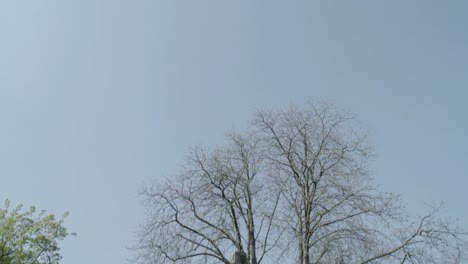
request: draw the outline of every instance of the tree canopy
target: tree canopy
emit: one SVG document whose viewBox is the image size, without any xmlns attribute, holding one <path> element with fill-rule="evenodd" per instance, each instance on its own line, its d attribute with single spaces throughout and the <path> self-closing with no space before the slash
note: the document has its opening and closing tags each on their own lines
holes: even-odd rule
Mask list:
<svg viewBox="0 0 468 264">
<path fill-rule="evenodd" d="M 373 147 L 351 114 L 342 112 L 329 104 L 312 102 L 304 107 L 293 105 L 287 109 L 258 111 L 246 132 L 231 134 L 225 144 L 211 150 L 201 147 L 190 148 L 186 161 L 176 176 L 146 186 L 143 191 L 148 216 L 142 228 L 137 246 L 139 260 L 143 263 L 159 264 L 166 263 L 220 263 L 231 264 L 235 258 L 249 264 L 272 263 L 327 264 L 361 263 L 458 263 L 465 247 L 465 233 L 450 222 L 438 217 L 438 207 L 431 208 L 427 214 L 420 216 L 412 216 L 406 212 L 398 195 L 381 192 L 373 181 L 367 166 L 373 154 Z M 243 257 L 228 258 L 232 254 Z"/>
<path fill-rule="evenodd" d="M 66 228 L 63 226 L 64 220 L 68 216 L 67 212 L 62 218 L 58 219 L 53 214 L 49 214 L 44 210 L 37 212 L 35 206 L 23 211 L 22 204 L 12 208 L 9 200 L 5 200 L 4 208 L 0 208 L 0 264 L 57 264 L 62 257 L 59 252 L 59 242 L 69 235 Z"/>
</svg>

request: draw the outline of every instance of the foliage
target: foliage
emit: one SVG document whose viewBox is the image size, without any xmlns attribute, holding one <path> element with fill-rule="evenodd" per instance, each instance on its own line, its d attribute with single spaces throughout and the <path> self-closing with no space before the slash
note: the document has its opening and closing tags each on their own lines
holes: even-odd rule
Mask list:
<svg viewBox="0 0 468 264">
<path fill-rule="evenodd" d="M 19 205 L 12 208 L 9 200 L 6 199 L 4 209 L 0 208 L 0 264 L 57 264 L 62 257 L 59 252 L 58 242 L 64 239 L 69 234 L 63 225 L 64 221 L 68 214 L 67 212 L 61 219 L 56 219 L 55 215 L 49 214 L 44 210 L 37 212 L 35 207 L 31 207 L 27 210 L 23 210 L 23 206 Z"/>
</svg>

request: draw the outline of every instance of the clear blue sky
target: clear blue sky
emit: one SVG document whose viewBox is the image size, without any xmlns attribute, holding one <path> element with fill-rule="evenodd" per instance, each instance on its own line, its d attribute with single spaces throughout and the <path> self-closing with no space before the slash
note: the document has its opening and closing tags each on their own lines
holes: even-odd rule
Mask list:
<svg viewBox="0 0 468 264">
<path fill-rule="evenodd" d="M 58 214 L 70 210 L 67 226 L 79 234 L 63 243 L 64 264 L 124 264 L 131 255 L 126 249 L 132 242 L 134 232 L 143 219 L 143 211 L 137 193 L 143 182 L 175 172 L 188 146 L 196 144 L 212 145 L 221 143 L 226 132 L 233 128 L 242 129 L 256 108 L 283 106 L 291 102 L 303 103 L 309 98 L 325 100 L 356 113 L 363 124 L 368 127 L 378 155 L 371 169 L 382 189 L 403 194 L 411 210 L 424 210 L 424 201 L 444 201 L 447 208 L 444 213 L 460 219 L 460 224 L 468 229 L 467 193 L 468 174 L 468 1 L 278 1 L 219 1 L 58 0 L 54 1 L 7 1 L 0 3 L 0 199 L 10 198 L 13 203 L 32 204 Z"/>
</svg>

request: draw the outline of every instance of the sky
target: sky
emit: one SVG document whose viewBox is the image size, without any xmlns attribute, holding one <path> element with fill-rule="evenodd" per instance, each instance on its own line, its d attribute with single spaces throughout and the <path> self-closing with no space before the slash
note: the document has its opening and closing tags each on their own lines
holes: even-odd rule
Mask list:
<svg viewBox="0 0 468 264">
<path fill-rule="evenodd" d="M 459 220 L 459 225 L 468 230 L 467 190 L 468 138 L 468 1 L 442 1 L 417 0 L 369 1 L 229 1 L 87 0 L 73 1 L 61 0 L 25 1 L 0 2 L 0 200 L 9 199 L 15 204 L 33 205 L 59 215 L 66 211 L 71 212 L 65 226 L 79 235 L 66 239 L 62 244 L 63 264 L 125 264 L 133 253 L 126 249 L 132 245 L 138 227 L 144 220 L 144 212 L 138 192 L 144 184 L 175 173 L 188 147 L 193 145 L 214 146 L 222 143 L 227 132 L 245 127 L 256 109 L 284 107 L 291 103 L 302 104 L 311 99 L 327 101 L 344 110 L 354 112 L 368 131 L 377 153 L 371 167 L 373 176 L 383 190 L 401 194 L 411 212 L 426 212 L 426 202 L 445 202 L 443 214 Z"/>
</svg>

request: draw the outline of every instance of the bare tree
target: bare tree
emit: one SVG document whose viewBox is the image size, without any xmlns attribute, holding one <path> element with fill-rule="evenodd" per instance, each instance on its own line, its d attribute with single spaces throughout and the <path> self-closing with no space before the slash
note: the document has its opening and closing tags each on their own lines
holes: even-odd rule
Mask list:
<svg viewBox="0 0 468 264">
<path fill-rule="evenodd" d="M 373 184 L 368 174 L 367 164 L 372 154 L 372 150 L 365 136 L 353 123 L 353 116 L 338 111 L 330 105 L 312 102 L 305 108 L 293 106 L 284 111 L 258 111 L 254 123 L 263 136 L 263 140 L 270 166 L 278 170 L 274 182 L 281 187 L 283 201 L 281 209 L 282 223 L 292 231 L 292 239 L 297 245 L 297 264 L 323 263 L 455 263 L 462 241 L 460 237 L 463 233 L 435 217 L 436 209 L 412 223 L 402 210 L 398 196 L 379 192 Z"/>
<path fill-rule="evenodd" d="M 266 175 L 262 173 L 263 156 L 253 136 L 244 136 L 232 135 L 227 146 L 211 151 L 195 148 L 189 153 L 188 160 L 181 173 L 173 180 L 169 180 L 164 183 L 147 186 L 143 192 L 149 212 L 148 222 L 144 225 L 138 247 L 141 253 L 140 258 L 148 263 L 230 263 L 227 256 L 232 252 L 246 256 L 249 264 L 259 264 L 265 259 L 268 253 L 278 246 L 281 232 L 272 232 L 275 227 L 274 219 L 280 194 L 274 193 L 264 184 Z"/>
<path fill-rule="evenodd" d="M 304 107 L 292 106 L 288 109 L 280 111 L 260 111 L 256 114 L 249 132 L 241 136 L 235 134 L 229 137 L 227 144 L 211 151 L 194 147 L 189 153 L 186 163 L 176 177 L 146 186 L 142 192 L 148 214 L 147 221 L 142 227 L 137 246 L 141 263 L 246 263 L 250 264 L 271 263 L 323 264 L 430 263 L 459 263 L 463 254 L 465 234 L 455 227 L 451 222 L 438 217 L 439 207 L 430 208 L 429 213 L 421 217 L 412 218 L 406 213 L 398 195 L 379 192 L 368 172 L 368 163 L 374 152 L 365 135 L 355 123 L 353 116 L 336 110 L 333 106 L 321 103 L 311 103 Z"/>
</svg>

